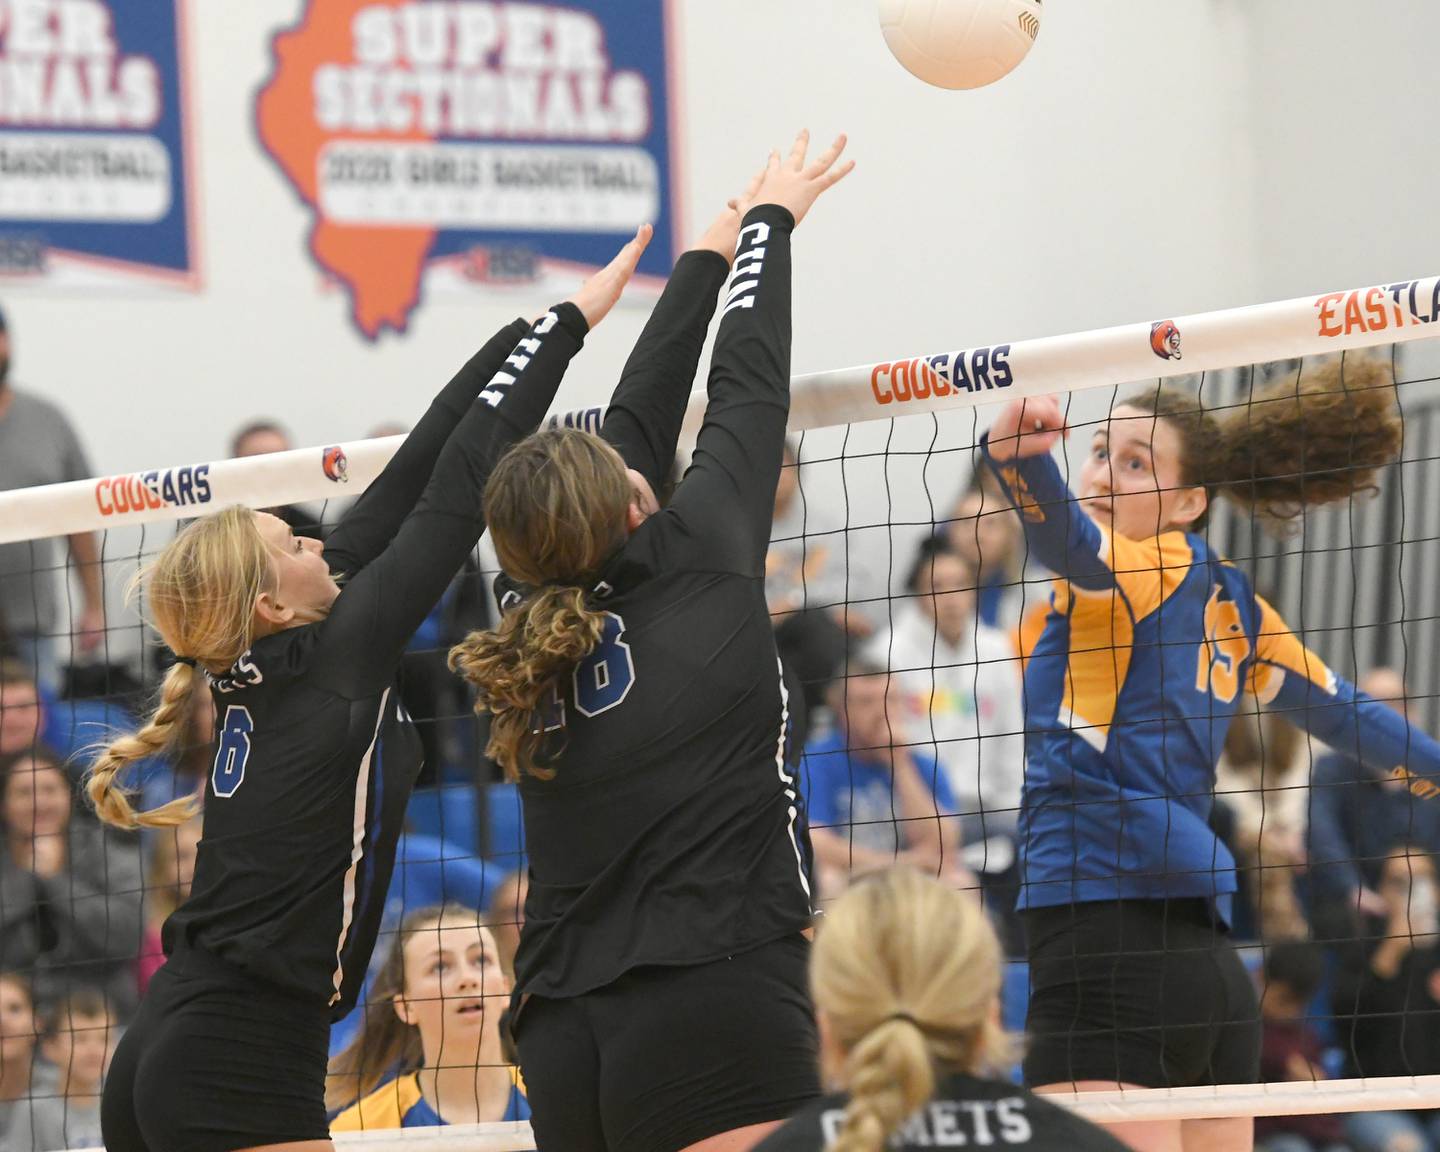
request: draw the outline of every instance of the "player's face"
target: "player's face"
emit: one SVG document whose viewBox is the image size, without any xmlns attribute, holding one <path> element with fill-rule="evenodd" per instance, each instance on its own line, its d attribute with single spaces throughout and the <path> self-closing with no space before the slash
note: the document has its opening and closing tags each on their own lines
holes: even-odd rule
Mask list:
<svg viewBox="0 0 1440 1152">
<path fill-rule="evenodd" d="M 12 835 L 25 839 L 62 834 L 68 826 L 71 810 L 71 798 L 68 780 L 60 769 L 52 765 L 23 760 L 13 765 L 8 775 L 4 793 L 4 814 L 6 827 Z"/>
<path fill-rule="evenodd" d="M 1169 422 L 1121 404 L 1113 409 L 1108 420 L 1096 430 L 1081 471 L 1078 496 L 1083 509 L 1103 527 L 1138 541 L 1190 523 L 1205 508 L 1203 490 L 1180 484 L 1181 443 L 1179 434 Z"/>
<path fill-rule="evenodd" d="M 427 1061 L 437 1060 L 443 1044 L 447 1054 L 446 1062 L 453 1063 L 457 1052 L 474 1052 L 486 1038 L 498 1044 L 499 1018 L 511 991 L 500 963 L 499 953 L 490 931 L 476 925 L 443 925 L 413 933 L 405 942 L 405 990 L 397 1009 L 405 1020 L 419 1029 Z"/>
<path fill-rule="evenodd" d="M 107 1014 L 71 1014 L 67 1025 L 45 1040 L 43 1050 L 49 1060 L 68 1075 L 71 1086 L 98 1086 L 103 1076 L 110 1053 L 111 1040 L 115 1030 L 114 1023 Z"/>
<path fill-rule="evenodd" d="M 33 1052 L 36 1038 L 33 1005 L 23 989 L 9 979 L 0 979 L 0 1062 L 7 1068 L 27 1066 Z"/>
<path fill-rule="evenodd" d="M 644 519 L 659 512 L 658 500 L 648 480 L 636 470 L 627 468 L 626 473 L 632 492 L 632 506 L 640 512 Z"/>
<path fill-rule="evenodd" d="M 958 557 L 943 554 L 936 557 L 929 570 L 928 582 L 923 576 L 920 582 L 918 603 L 922 611 L 935 621 L 937 632 L 949 643 L 956 644 L 968 634 L 975 620 L 976 601 L 973 575 L 968 565 Z"/>
<path fill-rule="evenodd" d="M 35 745 L 38 740 L 41 723 L 41 712 L 36 686 L 31 682 L 19 681 L 0 685 L 0 755 L 7 755 L 22 751 Z"/>
<path fill-rule="evenodd" d="M 275 516 L 262 512 L 256 514 L 257 525 L 262 537 L 273 553 L 276 587 L 272 599 L 275 604 L 294 615 L 281 626 L 291 626 L 312 622 L 327 615 L 340 590 L 323 556 L 323 546 L 318 540 L 295 536 L 289 525 Z"/>
</svg>

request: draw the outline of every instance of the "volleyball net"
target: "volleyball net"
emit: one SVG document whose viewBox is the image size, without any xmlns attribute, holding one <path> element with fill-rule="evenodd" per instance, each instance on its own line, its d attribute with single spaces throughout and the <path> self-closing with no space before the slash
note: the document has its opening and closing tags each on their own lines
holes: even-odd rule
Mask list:
<svg viewBox="0 0 1440 1152">
<path fill-rule="evenodd" d="M 1137 385 L 1167 379 L 1222 419 L 1330 371 L 1344 387 L 1379 370 L 1404 420 L 1400 460 L 1380 471 L 1371 490 L 1302 516 L 1283 532 L 1222 501 L 1202 530 L 1330 667 L 1405 711 L 1419 729 L 1440 731 L 1440 340 L 1440 277 L 1069 335 L 982 345 L 795 378 L 789 456 L 778 496 L 766 589 L 793 704 L 792 751 L 810 814 L 816 887 L 824 903 L 875 862 L 926 859 L 933 829 L 950 829 L 934 867 L 950 883 L 979 890 L 1011 958 L 1002 1003 L 1006 1025 L 1023 1028 L 1028 980 L 1016 913 L 1024 743 L 1022 664 L 1049 610 L 1054 577 L 1029 554 L 1017 515 L 981 464 L 980 438 L 1002 400 L 1062 392 L 1073 435 L 1058 457 L 1072 485 L 1092 433 Z M 1212 823 L 1240 868 L 1233 932 L 1263 992 L 1265 957 L 1288 947 L 1304 1001 L 1286 1019 L 1312 1029 L 1321 1058 L 1268 1084 L 1083 1094 L 1061 1099 L 1098 1120 L 1440 1108 L 1440 1049 L 1416 1038 L 1436 1032 L 1440 965 L 1434 853 L 1440 852 L 1440 806 L 1347 769 L 1355 748 L 1327 749 L 1251 698 L 1231 727 L 1215 788 Z M 0 755 L 44 744 L 77 782 L 91 746 L 146 711 L 165 659 L 121 590 L 187 519 L 230 504 L 281 510 L 298 530 L 323 534 L 386 465 L 400 436 L 241 458 L 171 466 L 0 495 L 0 607 L 31 599 L 0 666 Z M 517 793 L 484 757 L 486 730 L 465 687 L 445 669 L 445 651 L 469 630 L 493 623 L 493 555 L 484 543 L 417 635 L 400 671 L 405 704 L 421 731 L 427 760 L 400 852 L 375 965 L 395 946 L 406 913 L 446 902 L 477 909 L 507 961 L 513 954 L 524 897 L 525 844 Z M 68 848 L 48 884 L 4 886 L 0 968 L 23 976 L 43 1022 L 74 988 L 99 988 L 109 1002 L 109 1032 L 127 1020 L 156 958 L 155 928 L 184 892 L 194 853 L 194 829 L 133 839 L 98 832 L 79 809 L 57 815 L 40 782 L 12 772 L 4 785 L 7 852 L 27 836 L 62 836 Z M 187 743 L 131 780 L 148 804 L 194 788 L 209 773 L 211 717 L 200 700 Z M 819 772 L 815 752 L 837 752 L 859 763 L 883 739 L 920 767 L 935 801 L 927 820 L 907 810 L 882 771 Z M 97 538 L 109 608 L 103 633 L 79 631 L 84 586 L 64 539 L 82 533 Z M 414 1137 L 433 1147 L 533 1147 L 523 1124 L 445 1129 Z M 355 1042 L 371 1013 L 394 1013 L 390 998 L 372 996 L 336 1028 L 334 1050 Z M 862 734 L 854 690 L 873 679 L 883 685 Z M 53 1032 L 31 1049 L 43 1062 L 74 1059 Z M 596 429 L 602 410 L 552 416 L 552 423 Z M 691 439 L 704 413 L 702 390 L 686 418 Z M 63 1080 L 48 1072 L 34 1092 L 54 1096 Z M 344 1137 L 344 1146 L 384 1140 L 370 1133 Z M 30 1059 L 10 1040 L 5 1059 Z M 11 850 L 11 875 L 27 871 Z"/>
</svg>

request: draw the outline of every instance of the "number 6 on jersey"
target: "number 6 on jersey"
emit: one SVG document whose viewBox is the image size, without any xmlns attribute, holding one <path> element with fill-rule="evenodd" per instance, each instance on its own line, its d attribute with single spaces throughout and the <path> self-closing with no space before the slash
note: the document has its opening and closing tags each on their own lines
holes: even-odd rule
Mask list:
<svg viewBox="0 0 1440 1152">
<path fill-rule="evenodd" d="M 212 773 L 212 787 L 216 797 L 227 798 L 233 796 L 243 782 L 245 767 L 251 748 L 250 734 L 254 726 L 247 707 L 236 705 L 227 706 L 222 726 Z"/>
</svg>

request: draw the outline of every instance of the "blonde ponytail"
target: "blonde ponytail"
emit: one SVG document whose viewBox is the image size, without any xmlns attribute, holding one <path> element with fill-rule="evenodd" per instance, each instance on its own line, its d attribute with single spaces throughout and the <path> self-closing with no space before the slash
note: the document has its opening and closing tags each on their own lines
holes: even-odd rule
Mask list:
<svg viewBox="0 0 1440 1152">
<path fill-rule="evenodd" d="M 191 522 L 137 577 L 130 592 L 142 591 L 153 626 L 171 650 L 217 674 L 226 670 L 246 651 L 254 640 L 254 604 L 260 593 L 273 585 L 272 557 L 249 508 L 235 506 Z M 155 711 L 137 733 L 120 736 L 103 747 L 88 774 L 86 790 L 100 820 L 120 828 L 172 827 L 182 823 L 198 811 L 198 796 L 181 797 L 148 812 L 137 811 L 117 775 L 135 762 L 174 750 L 187 729 L 195 691 L 210 691 L 199 669 L 182 660 L 167 671 Z"/>
<path fill-rule="evenodd" d="M 101 753 L 88 774 L 86 790 L 97 815 L 104 823 L 124 829 L 173 827 L 183 823 L 198 811 L 199 804 L 196 796 L 179 797 L 153 810 L 138 812 L 132 804 L 133 792 L 119 783 L 116 776 L 133 763 L 160 755 L 175 747 L 178 737 L 188 726 L 196 672 L 185 664 L 176 664 L 166 673 L 158 706 L 144 726 L 134 734 L 124 735 L 111 742 Z"/>
<path fill-rule="evenodd" d="M 977 900 L 907 867 L 896 867 L 858 882 L 828 909 L 820 927 L 811 957 L 811 984 L 817 1010 L 823 1014 L 844 1057 L 839 1067 L 826 1070 L 839 1078 L 850 1095 L 843 1124 L 832 1149 L 836 1152 L 880 1152 L 893 1132 L 934 1093 L 937 1074 L 950 1071 L 987 1073 L 1007 1065 L 1015 1047 L 996 1022 L 1002 972 L 1002 950 Z"/>
<path fill-rule="evenodd" d="M 593 650 L 601 638 L 604 614 L 588 605 L 584 594 L 602 565 L 625 540 L 626 513 L 634 494 L 622 460 L 612 447 L 591 434 L 573 428 L 538 432 L 514 445 L 498 463 L 487 484 L 484 502 L 486 524 L 502 567 L 511 578 L 538 590 L 505 613 L 496 629 L 472 634 L 450 652 L 450 667 L 477 687 L 477 709 L 494 715 L 487 752 L 513 780 L 526 773 L 548 780 L 555 771 L 538 763 L 549 721 L 542 708 L 559 678 Z"/>
<path fill-rule="evenodd" d="M 828 1152 L 878 1152 L 901 1123 L 932 1096 L 935 1085 L 935 1071 L 926 1037 L 916 1023 L 903 1017 L 893 1017 L 877 1025 L 853 1047 L 845 1064 L 845 1079 L 850 1097 L 842 1126 Z"/>
<path fill-rule="evenodd" d="M 544 780 L 554 777 L 554 770 L 537 763 L 547 727 L 542 707 L 560 676 L 592 652 L 601 639 L 604 615 L 587 606 L 583 591 L 576 587 L 547 587 L 505 613 L 497 629 L 472 634 L 450 652 L 450 668 L 478 687 L 479 705 L 494 714 L 486 754 L 500 764 L 511 780 L 526 772 Z"/>
</svg>

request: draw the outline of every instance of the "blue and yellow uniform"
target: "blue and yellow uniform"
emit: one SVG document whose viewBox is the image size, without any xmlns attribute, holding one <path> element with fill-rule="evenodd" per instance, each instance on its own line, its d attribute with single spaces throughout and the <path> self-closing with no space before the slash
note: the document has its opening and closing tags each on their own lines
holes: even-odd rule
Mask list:
<svg viewBox="0 0 1440 1152">
<path fill-rule="evenodd" d="M 1034 558 L 1058 574 L 1045 627 L 1028 661 L 1025 678 L 1027 757 L 1022 823 L 1025 852 L 1021 908 L 1116 899 L 1205 898 L 1226 923 L 1236 885 L 1234 860 L 1209 826 L 1216 764 L 1243 693 L 1251 695 L 1334 747 L 1354 750 L 1376 769 L 1422 776 L 1440 773 L 1440 746 L 1390 708 L 1356 690 L 1305 647 L 1238 569 L 1223 560 L 1201 535 L 1174 531 L 1135 541 L 1102 529 L 1074 502 L 1051 455 L 991 464 L 1018 509 Z"/>
<path fill-rule="evenodd" d="M 412 1072 L 385 1083 L 350 1107 L 339 1113 L 331 1123 L 331 1133 L 367 1130 L 439 1126 L 447 1123 L 424 1099 L 420 1089 L 418 1072 Z M 518 1070 L 511 1068 L 512 1083 L 504 1114 L 493 1119 L 497 1121 L 530 1120 L 530 1109 L 520 1085 Z"/>
<path fill-rule="evenodd" d="M 1377 770 L 1413 778 L 1412 791 L 1435 794 L 1430 777 L 1440 773 L 1440 745 L 1384 705 L 1358 692 L 1307 649 L 1249 583 L 1198 534 L 1170 530 L 1141 541 L 1105 530 L 1081 510 L 1050 455 L 999 462 L 987 456 L 1020 516 L 1032 556 L 1060 576 L 1025 671 L 1026 770 L 1021 816 L 1023 910 L 1032 990 L 1027 1020 L 1026 1082 L 1035 1085 L 1087 1081 L 1166 1087 L 1254 1081 L 1259 1073 L 1259 1020 L 1253 985 L 1226 937 L 1236 880 L 1234 858 L 1209 825 L 1217 763 L 1229 726 L 1247 693 L 1333 746 L 1355 751 Z"/>
</svg>

